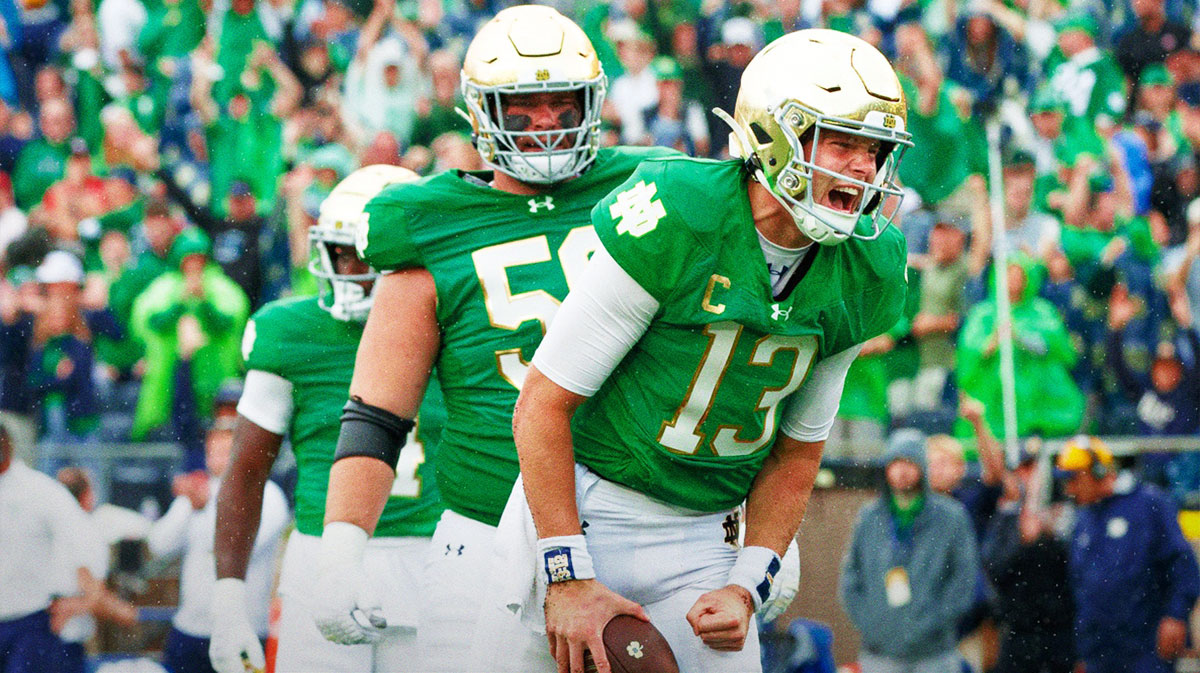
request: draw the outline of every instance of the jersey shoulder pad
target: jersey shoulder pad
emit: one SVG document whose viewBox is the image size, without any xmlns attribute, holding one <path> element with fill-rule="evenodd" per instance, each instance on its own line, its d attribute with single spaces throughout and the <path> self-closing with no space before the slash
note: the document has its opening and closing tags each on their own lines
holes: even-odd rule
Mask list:
<svg viewBox="0 0 1200 673">
<path fill-rule="evenodd" d="M 850 239 L 834 248 L 836 262 L 840 267 L 836 276 L 843 279 L 842 289 L 844 318 L 849 328 L 836 343 L 826 344 L 826 353 L 835 353 L 884 333 L 891 329 L 903 315 L 908 289 L 907 260 L 907 247 L 904 235 L 896 226 L 889 226 L 874 240 Z"/>
<path fill-rule="evenodd" d="M 615 170 L 629 172 L 634 170 L 641 162 L 653 159 L 675 157 L 685 157 L 687 156 L 671 148 L 655 146 L 616 146 L 600 150 L 597 163 L 603 166 L 610 166 Z"/>
<path fill-rule="evenodd" d="M 264 371 L 285 376 L 287 346 L 295 341 L 294 334 L 310 321 L 313 312 L 324 312 L 317 303 L 317 297 L 290 297 L 270 302 L 255 312 L 247 322 L 243 336 L 241 352 L 246 369 Z"/>
<path fill-rule="evenodd" d="M 667 299 L 683 278 L 700 260 L 713 257 L 722 235 L 720 230 L 728 224 L 727 211 L 739 201 L 733 193 L 742 183 L 735 175 L 739 169 L 729 162 L 716 162 L 674 155 L 644 160 L 627 180 L 596 204 L 592 212 L 593 224 L 602 243 L 614 260 L 649 293 L 661 302 Z M 734 198 L 725 198 L 725 192 L 730 192 Z"/>
<path fill-rule="evenodd" d="M 412 182 L 389 186 L 368 202 L 356 233 L 356 246 L 359 256 L 377 270 L 384 271 L 423 266 L 418 246 L 412 239 L 410 230 L 414 211 L 430 198 L 428 186 L 435 176 Z"/>
</svg>

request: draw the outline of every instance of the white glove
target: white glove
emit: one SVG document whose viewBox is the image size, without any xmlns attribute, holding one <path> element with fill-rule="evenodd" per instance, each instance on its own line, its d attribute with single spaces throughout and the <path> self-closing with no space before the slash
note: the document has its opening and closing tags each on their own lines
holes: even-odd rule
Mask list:
<svg viewBox="0 0 1200 673">
<path fill-rule="evenodd" d="M 798 544 L 793 538 L 781 560 L 781 567 L 774 580 L 768 598 L 764 601 L 757 614 L 765 622 L 773 621 L 783 614 L 791 604 L 798 592 L 801 572 Z"/>
<path fill-rule="evenodd" d="M 322 534 L 314 596 L 317 607 L 314 616 L 317 627 L 328 641 L 346 645 L 372 643 L 379 639 L 387 623 L 383 616 L 379 600 L 368 590 L 363 562 L 363 552 L 369 536 L 361 527 L 345 522 L 333 522 L 326 525 Z"/>
<path fill-rule="evenodd" d="M 209 651 L 209 656 L 213 669 L 218 673 L 245 673 L 249 670 L 260 672 L 265 669 L 264 651 L 253 626 L 249 623 L 244 581 L 236 578 L 224 578 L 217 580 L 214 588 L 212 605 L 213 621 Z"/>
</svg>

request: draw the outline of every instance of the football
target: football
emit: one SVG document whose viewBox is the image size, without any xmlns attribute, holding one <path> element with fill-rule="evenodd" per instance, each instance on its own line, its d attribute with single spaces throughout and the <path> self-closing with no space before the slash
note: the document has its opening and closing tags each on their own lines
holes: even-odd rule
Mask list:
<svg viewBox="0 0 1200 673">
<path fill-rule="evenodd" d="M 642 621 L 630 615 L 617 615 L 606 624 L 603 634 L 603 640 L 608 659 L 613 673 L 679 673 L 679 669 L 672 651 L 664 636 L 651 623 Z M 585 653 L 585 671 L 592 673 L 596 668 L 589 653 Z"/>
</svg>

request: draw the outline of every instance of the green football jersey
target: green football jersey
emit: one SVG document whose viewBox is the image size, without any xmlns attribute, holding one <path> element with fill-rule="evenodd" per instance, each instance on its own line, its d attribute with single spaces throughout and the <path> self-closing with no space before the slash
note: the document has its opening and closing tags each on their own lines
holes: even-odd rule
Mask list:
<svg viewBox="0 0 1200 673">
<path fill-rule="evenodd" d="M 588 215 L 596 202 L 624 181 L 643 159 L 671 152 L 660 148 L 602 148 L 593 166 L 581 176 L 538 196 L 518 195 L 487 187 L 490 174 L 449 172 L 389 188 L 367 204 L 367 226 L 360 226 L 358 246 L 361 256 L 379 270 L 424 267 L 434 276 L 441 344 L 436 366 L 449 418 L 439 444 L 437 475 L 441 495 L 450 510 L 490 525 L 497 524 L 519 470 L 511 428 L 513 407 L 534 352 L 571 285 L 579 278 L 591 253 L 600 246 Z"/>
<path fill-rule="evenodd" d="M 320 536 L 322 531 L 329 475 L 340 430 L 340 415 L 347 400 L 358 345 L 363 332 L 363 323 L 337 320 L 319 306 L 317 297 L 279 299 L 262 307 L 248 322 L 243 342 L 243 355 L 247 370 L 260 370 L 277 375 L 292 383 L 293 412 L 287 432 L 297 464 L 296 505 L 296 527 L 302 533 Z M 377 537 L 430 536 L 443 509 L 437 490 L 433 462 L 445 415 L 438 386 L 431 385 L 420 409 L 416 428 L 402 451 L 391 494 L 373 535 Z"/>
<path fill-rule="evenodd" d="M 601 242 L 617 263 L 661 304 L 653 322 L 595 395 L 581 406 L 573 422 L 576 459 L 603 477 L 680 507 L 712 512 L 742 503 L 774 440 L 781 414 L 816 362 L 886 331 L 900 318 L 907 290 L 905 241 L 898 229 L 889 226 L 876 241 L 849 240 L 839 245 L 815 247 L 810 268 L 787 296 L 776 300 L 754 225 L 746 190 L 747 175 L 740 162 L 671 158 L 646 161 L 627 182 L 595 206 L 593 221 Z"/>
</svg>

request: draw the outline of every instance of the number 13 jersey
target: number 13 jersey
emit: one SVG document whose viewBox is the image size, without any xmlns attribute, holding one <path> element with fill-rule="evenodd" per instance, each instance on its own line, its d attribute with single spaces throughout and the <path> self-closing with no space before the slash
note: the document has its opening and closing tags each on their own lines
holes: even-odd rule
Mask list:
<svg viewBox="0 0 1200 673">
<path fill-rule="evenodd" d="M 906 246 L 902 233 L 890 226 L 874 241 L 852 239 L 835 246 L 817 246 L 809 251 L 811 266 L 788 294 L 776 299 L 754 224 L 746 191 L 748 177 L 739 160 L 715 161 L 677 157 L 648 160 L 620 187 L 596 205 L 592 219 L 601 242 L 613 259 L 659 303 L 658 312 L 646 331 L 596 393 L 578 410 L 573 423 L 576 459 L 601 476 L 672 504 L 700 511 L 717 511 L 742 503 L 770 448 L 786 405 L 818 361 L 887 331 L 900 317 L 906 293 Z"/>
</svg>

